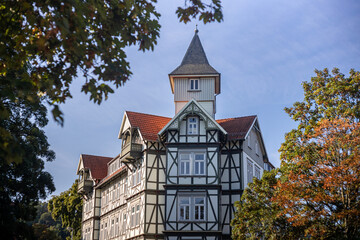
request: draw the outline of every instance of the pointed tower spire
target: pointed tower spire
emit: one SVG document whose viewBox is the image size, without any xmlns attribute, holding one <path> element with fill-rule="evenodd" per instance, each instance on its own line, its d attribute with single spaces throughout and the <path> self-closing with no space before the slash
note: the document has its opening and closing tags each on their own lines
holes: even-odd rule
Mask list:
<svg viewBox="0 0 360 240">
<path fill-rule="evenodd" d="M 198 30 L 196 26 L 195 34 L 190 44 L 180 65 L 175 70 L 170 73 L 170 75 L 199 74 L 219 74 L 209 63 L 206 56 L 205 52 L 200 41 L 200 39 L 198 35 Z"/>
<path fill-rule="evenodd" d="M 197 27 L 196 25 L 195 33 L 190 44 L 180 65 L 173 71 L 169 74 L 169 78 L 172 92 L 174 95 L 175 109 L 175 113 L 178 113 L 186 103 L 192 99 L 198 101 L 211 116 L 215 117 L 216 109 L 216 97 L 220 92 L 220 75 L 209 63 L 199 37 Z"/>
</svg>

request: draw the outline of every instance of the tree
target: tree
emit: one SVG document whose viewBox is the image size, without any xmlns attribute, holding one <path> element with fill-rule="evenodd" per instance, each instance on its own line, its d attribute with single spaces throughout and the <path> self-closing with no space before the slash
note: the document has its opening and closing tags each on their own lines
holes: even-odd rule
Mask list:
<svg viewBox="0 0 360 240">
<path fill-rule="evenodd" d="M 304 227 L 304 233 L 314 239 L 360 239 L 360 122 L 353 122 L 348 119 L 323 119 L 318 124 L 312 133 L 305 136 L 303 140 L 297 144 L 298 149 L 293 156 L 293 165 L 290 169 L 285 169 L 284 179 L 278 183 L 278 187 L 281 191 L 276 195 L 276 199 L 283 207 L 283 214 L 289 216 L 288 220 L 292 225 Z M 289 164 L 285 167 L 289 168 Z"/>
<path fill-rule="evenodd" d="M 62 226 L 61 219 L 56 220 L 56 221 L 52 218 L 51 214 L 48 209 L 48 202 L 41 202 L 36 206 L 37 212 L 36 218 L 32 221 L 27 223 L 32 226 L 34 233 L 35 239 L 57 239 L 57 238 L 65 240 L 67 236 L 70 236 L 69 232 L 64 228 Z"/>
<path fill-rule="evenodd" d="M 10 72 L 22 70 L 25 64 L 29 64 L 32 68 L 22 74 L 20 81 L 24 83 L 30 83 L 35 86 L 36 93 L 41 93 L 45 95 L 47 103 L 54 107 L 53 112 L 55 119 L 61 121 L 61 117 L 58 107 L 58 103 L 64 103 L 71 95 L 70 86 L 79 70 L 86 80 L 82 87 L 82 91 L 90 94 L 90 99 L 99 104 L 114 90 L 108 84 L 113 84 L 116 88 L 123 85 L 129 78 L 131 74 L 129 62 L 127 62 L 124 48 L 137 44 L 140 51 L 153 50 L 159 36 L 160 26 L 158 21 L 160 16 L 155 7 L 157 0 L 125 0 L 103 1 L 56 0 L 50 1 L 46 0 L 36 1 L 20 0 L 18 1 L 3 1 L 0 5 L 0 24 L 3 34 L 0 35 L 0 75 L 7 77 Z M 205 23 L 222 20 L 221 4 L 220 0 L 212 0 L 207 4 L 200 0 L 184 0 L 185 4 L 184 8 L 179 7 L 176 12 L 180 20 L 186 23 L 192 18 L 198 18 Z"/>
<path fill-rule="evenodd" d="M 34 231 L 34 235 L 37 240 L 47 240 L 51 239 L 52 240 L 61 240 L 61 238 L 59 235 L 57 230 L 44 224 L 36 223 L 32 225 Z"/>
<path fill-rule="evenodd" d="M 32 104 L 36 102 L 39 95 L 46 104 L 52 108 L 52 115 L 58 123 L 63 124 L 63 115 L 58 106 L 72 96 L 70 89 L 71 83 L 81 74 L 86 79 L 82 86 L 82 91 L 86 94 L 90 94 L 90 99 L 98 104 L 107 99 L 109 94 L 114 92 L 113 87 L 117 88 L 123 85 L 131 76 L 130 65 L 126 57 L 125 48 L 136 44 L 141 51 L 153 50 L 159 36 L 160 27 L 159 22 L 160 15 L 156 10 L 156 0 L 116 0 L 112 1 L 48 0 L 32 1 L 20 0 L 18 1 L 1 1 L 0 6 L 0 78 L 0 95 L 3 99 L 0 103 L 0 121 L 7 120 L 11 111 L 4 105 L 4 101 L 16 101 L 24 98 Z M 207 4 L 200 0 L 184 0 L 185 4 L 184 8 L 178 7 L 177 14 L 181 22 L 188 23 L 190 19 L 199 17 L 204 23 L 222 20 L 221 4 L 220 0 L 212 0 Z M 0 150 L 7 162 L 20 161 L 21 155 L 16 147 L 17 143 L 9 130 L 0 127 Z"/>
<path fill-rule="evenodd" d="M 82 209 L 82 198 L 80 194 L 78 194 L 78 181 L 77 179 L 70 189 L 62 193 L 58 196 L 54 196 L 48 203 L 48 208 L 51 213 L 52 217 L 56 220 L 61 219 L 63 228 L 71 228 L 73 232 L 73 240 L 81 239 L 81 231 Z M 68 236 L 67 239 L 71 239 Z"/>
<path fill-rule="evenodd" d="M 277 177 L 277 170 L 273 170 L 269 172 L 264 172 L 262 179 L 253 178 L 253 183 L 249 183 L 248 187 L 245 189 L 240 202 L 235 203 L 236 210 L 234 218 L 231 223 L 232 228 L 232 239 L 236 240 L 249 239 L 296 239 L 300 237 L 299 235 L 300 231 L 295 231 L 291 225 L 287 221 L 286 216 L 281 214 L 282 207 L 272 200 L 276 191 Z"/>
<path fill-rule="evenodd" d="M 0 121 L 0 129 L 4 129 L 11 133 L 11 137 L 16 140 L 16 143 L 10 142 L 13 146 L 15 151 L 20 151 L 20 159 L 15 162 L 9 162 L 3 157 L 7 155 L 0 151 L 0 180 L 1 184 L 0 191 L 0 226 L 1 236 L 5 239 L 22 238 L 26 238 L 32 235 L 31 227 L 25 223 L 34 219 L 36 215 L 36 206 L 40 198 L 44 198 L 55 189 L 51 175 L 44 170 L 44 161 L 52 161 L 55 156 L 54 152 L 50 150 L 45 134 L 41 129 L 47 122 L 45 106 L 40 103 L 40 98 L 35 102 L 31 103 L 25 99 L 18 99 L 14 102 L 2 98 L 3 105 L 9 110 L 9 114 L 7 118 Z M 13 154 L 12 152 L 7 154 Z"/>
<path fill-rule="evenodd" d="M 239 239 L 244 239 L 244 236 L 263 236 L 270 239 L 359 239 L 360 233 L 360 153 L 360 73 L 351 69 L 348 79 L 335 68 L 330 75 L 328 69 L 321 71 L 316 71 L 317 76 L 312 78 L 310 82 L 303 83 L 305 97 L 303 102 L 296 102 L 292 108 L 285 108 L 286 112 L 296 121 L 300 123 L 297 128 L 286 134 L 285 140 L 280 149 L 282 162 L 277 177 L 264 174 L 262 179 L 251 184 L 242 197 L 242 201 L 237 206 L 238 211 L 233 222 L 233 236 Z M 287 236 L 279 237 L 279 233 L 285 232 Z M 281 227 L 286 228 L 278 232 Z M 264 190 L 268 186 L 274 186 Z M 286 218 L 286 223 L 282 221 Z"/>
</svg>

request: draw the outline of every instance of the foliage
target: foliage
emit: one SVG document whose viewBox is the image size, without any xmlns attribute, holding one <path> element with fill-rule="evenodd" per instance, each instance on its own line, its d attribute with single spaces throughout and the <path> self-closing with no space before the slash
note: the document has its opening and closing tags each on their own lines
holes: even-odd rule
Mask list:
<svg viewBox="0 0 360 240">
<path fill-rule="evenodd" d="M 330 120 L 324 119 L 314 129 L 313 133 L 306 136 L 301 143 L 297 145 L 298 150 L 293 155 L 293 165 L 290 171 L 285 168 L 286 176 L 286 180 L 279 182 L 278 187 L 281 191 L 276 197 L 277 201 L 283 206 L 283 214 L 289 215 L 289 222 L 295 226 L 301 226 L 305 227 L 305 234 L 310 236 L 315 239 L 360 239 L 360 160 L 360 126 L 359 122 L 352 122 L 347 119 L 334 119 Z"/>
<path fill-rule="evenodd" d="M 45 95 L 48 103 L 54 106 L 53 115 L 59 121 L 63 120 L 57 105 L 65 102 L 67 98 L 71 97 L 70 86 L 80 70 L 86 81 L 82 87 L 82 91 L 90 94 L 90 99 L 99 104 L 113 91 L 109 84 L 113 84 L 116 88 L 123 85 L 129 78 L 131 74 L 129 63 L 126 58 L 125 48 L 136 44 L 140 51 L 153 50 L 159 36 L 160 26 L 158 21 L 160 16 L 155 7 L 157 0 L 90 1 L 70 0 L 46 0 L 36 1 L 20 0 L 18 1 L 3 1 L 0 5 L 0 24 L 3 34 L 0 35 L 0 75 L 7 77 L 10 71 L 17 71 L 23 69 L 24 64 L 30 64 L 33 68 L 22 75 L 21 81 L 32 84 L 37 90 Z M 178 7 L 177 14 L 179 19 L 185 23 L 198 16 L 204 23 L 222 20 L 220 0 L 212 0 L 209 5 L 200 0 L 185 0 L 185 8 Z"/>
<path fill-rule="evenodd" d="M 55 221 L 52 217 L 50 212 L 48 210 L 48 203 L 46 202 L 41 202 L 36 206 L 37 212 L 37 214 L 35 220 L 31 222 L 27 222 L 30 226 L 31 224 L 34 231 L 35 238 L 38 239 L 42 238 L 47 239 L 54 239 L 50 237 L 53 235 L 56 235 L 55 239 L 57 238 L 66 240 L 66 237 L 70 236 L 69 232 L 64 228 L 62 226 L 61 220 L 59 219 Z"/>
<path fill-rule="evenodd" d="M 270 239 L 284 238 L 291 239 L 360 239 L 360 118 L 360 72 L 351 70 L 348 79 L 335 68 L 330 75 L 329 70 L 316 71 L 317 76 L 312 78 L 310 82 L 303 83 L 305 97 L 303 102 L 296 102 L 293 107 L 284 109 L 293 119 L 299 123 L 298 128 L 286 134 L 285 140 L 280 149 L 282 162 L 278 174 L 275 187 L 265 190 L 260 187 L 270 181 L 265 173 L 262 181 L 256 181 L 246 190 L 242 200 L 238 205 L 237 219 L 233 221 L 233 235 L 239 239 L 244 239 L 243 236 L 263 236 Z M 274 224 L 280 220 L 286 219 L 286 225 L 287 237 L 278 237 Z M 255 224 L 256 220 L 267 224 Z M 251 210 L 249 214 L 239 212 Z M 264 192 L 271 193 L 264 198 Z"/>
<path fill-rule="evenodd" d="M 278 180 L 276 177 L 277 175 L 277 171 L 275 169 L 269 172 L 265 171 L 261 180 L 254 178 L 253 183 L 249 183 L 242 196 L 240 202 L 236 202 L 235 206 L 237 210 L 231 224 L 233 228 L 232 233 L 232 239 L 236 240 L 249 239 L 296 239 L 301 237 L 297 234 L 301 232 L 296 230 L 287 222 L 287 218 L 283 215 L 281 213 L 282 208 L 273 200 L 276 190 L 275 188 Z"/>
<path fill-rule="evenodd" d="M 70 189 L 62 193 L 58 196 L 52 197 L 48 204 L 48 208 L 51 213 L 52 217 L 57 220 L 57 219 L 61 219 L 63 228 L 73 228 L 73 240 L 81 239 L 81 231 L 82 209 L 82 199 L 81 195 L 77 193 L 78 187 L 78 181 L 77 179 Z M 67 239 L 71 239 L 68 236 Z"/>
<path fill-rule="evenodd" d="M 0 179 L 1 183 L 0 192 L 0 228 L 3 238 L 8 239 L 19 238 L 31 235 L 31 229 L 25 222 L 33 220 L 36 214 L 36 208 L 39 198 L 44 198 L 55 189 L 51 175 L 44 170 L 44 161 L 52 161 L 55 156 L 54 152 L 50 150 L 45 134 L 41 128 L 46 125 L 47 121 L 46 114 L 46 108 L 40 102 L 40 98 L 36 98 L 32 103 L 26 99 L 18 99 L 14 102 L 1 96 L 2 106 L 8 110 L 8 116 L 0 120 L 0 132 L 7 131 L 10 135 L 5 135 L 11 142 L 1 142 L 1 144 L 13 144 L 13 150 L 17 153 L 0 151 Z M 17 154 L 16 161 L 9 162 L 6 156 L 13 155 Z"/>
<path fill-rule="evenodd" d="M 52 227 L 50 227 L 45 224 L 36 223 L 32 225 L 34 231 L 34 235 L 36 239 L 41 240 L 50 240 L 48 239 L 57 240 L 61 240 L 61 238 L 58 234 L 57 230 Z"/>
<path fill-rule="evenodd" d="M 153 50 L 159 36 L 160 27 L 159 22 L 160 15 L 156 9 L 156 0 L 116 0 L 112 1 L 48 0 L 33 1 L 23 0 L 16 1 L 0 1 L 0 97 L 0 121 L 7 121 L 12 112 L 5 106 L 7 101 L 15 102 L 22 98 L 30 104 L 37 104 L 40 95 L 42 100 L 52 107 L 52 115 L 58 123 L 63 124 L 63 115 L 58 106 L 72 96 L 70 89 L 71 84 L 80 74 L 84 76 L 85 81 L 82 85 L 82 91 L 90 96 L 90 100 L 99 104 L 118 88 L 123 85 L 131 76 L 130 66 L 124 49 L 135 44 L 142 51 Z M 222 20 L 220 0 L 212 0 L 209 5 L 200 0 L 185 0 L 185 7 L 177 10 L 178 18 L 185 23 L 198 16 L 204 23 Z M 7 162 L 20 161 L 22 152 L 10 130 L 0 127 L 0 154 Z"/>
<path fill-rule="evenodd" d="M 212 0 L 208 2 L 211 2 L 207 4 L 200 0 L 185 0 L 185 6 L 184 8 L 178 7 L 177 11 L 176 12 L 179 19 L 185 23 L 189 22 L 191 18 L 196 19 L 199 14 L 199 20 L 201 20 L 205 23 L 216 21 L 220 22 L 221 20 L 222 22 L 223 17 L 221 9 L 221 1 L 219 0 Z"/>
</svg>

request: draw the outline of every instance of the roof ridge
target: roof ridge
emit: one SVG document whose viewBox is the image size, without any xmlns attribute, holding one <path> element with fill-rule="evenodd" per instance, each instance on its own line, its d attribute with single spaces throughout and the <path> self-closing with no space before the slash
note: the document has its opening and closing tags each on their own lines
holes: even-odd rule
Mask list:
<svg viewBox="0 0 360 240">
<path fill-rule="evenodd" d="M 234 117 L 219 119 L 216 120 L 216 121 L 229 120 L 233 119 L 237 119 L 249 117 L 257 117 L 257 115 L 248 115 L 248 116 Z"/>
<path fill-rule="evenodd" d="M 133 113 L 145 115 L 158 117 L 171 119 L 171 117 L 167 117 L 158 115 L 151 114 L 138 112 L 130 111 L 125 110 L 126 113 Z"/>
<path fill-rule="evenodd" d="M 87 156 L 98 157 L 109 158 L 113 159 L 113 157 L 109 157 L 96 155 L 88 154 L 80 154 L 83 156 Z"/>
</svg>

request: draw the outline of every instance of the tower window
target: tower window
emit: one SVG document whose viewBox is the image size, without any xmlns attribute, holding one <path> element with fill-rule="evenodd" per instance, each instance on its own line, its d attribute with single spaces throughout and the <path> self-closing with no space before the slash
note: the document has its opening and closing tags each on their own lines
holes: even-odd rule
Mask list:
<svg viewBox="0 0 360 240">
<path fill-rule="evenodd" d="M 190 79 L 189 82 L 190 80 L 189 85 L 189 90 L 199 90 L 199 79 Z"/>
<path fill-rule="evenodd" d="M 188 120 L 188 134 L 193 135 L 199 134 L 198 133 L 199 127 L 198 129 L 199 122 L 199 118 L 197 117 L 189 117 Z"/>
</svg>

